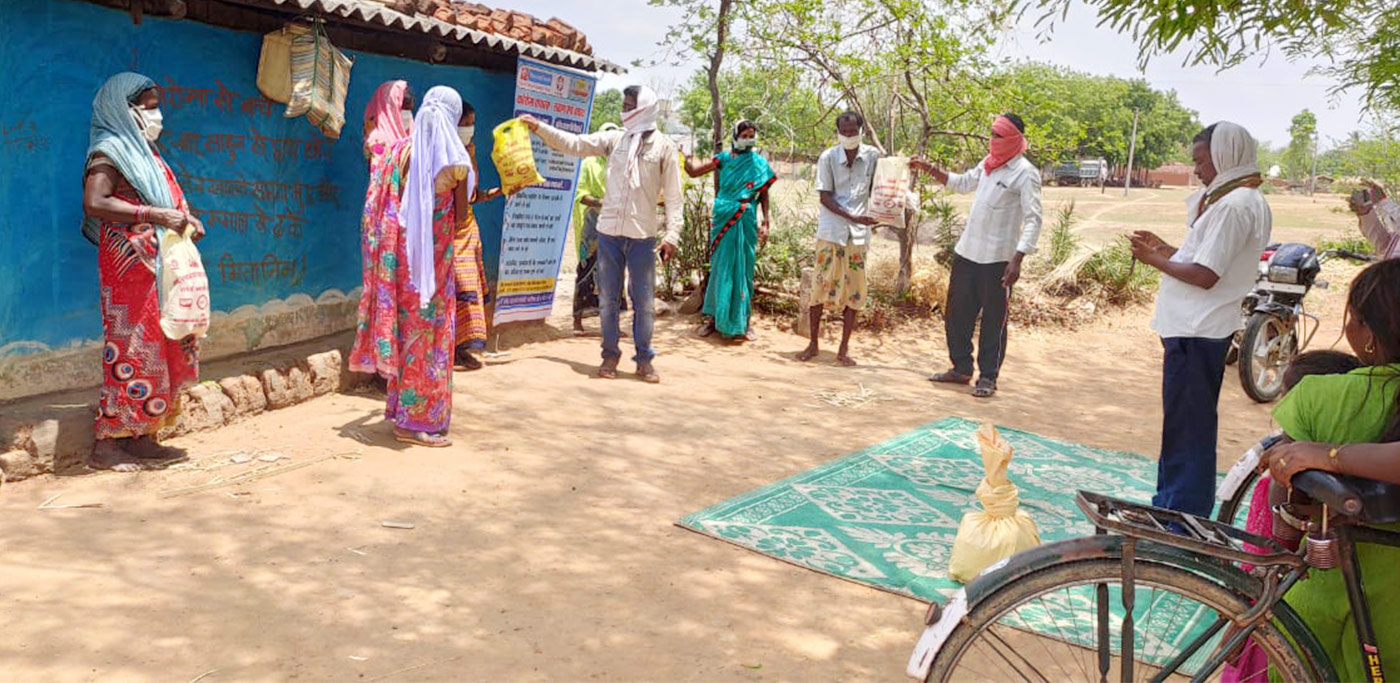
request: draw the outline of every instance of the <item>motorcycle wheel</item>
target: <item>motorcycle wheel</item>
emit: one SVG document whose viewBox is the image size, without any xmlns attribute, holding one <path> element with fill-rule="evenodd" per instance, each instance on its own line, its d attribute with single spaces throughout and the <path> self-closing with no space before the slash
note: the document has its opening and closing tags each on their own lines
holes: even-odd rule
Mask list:
<svg viewBox="0 0 1400 683">
<path fill-rule="evenodd" d="M 1252 400 L 1261 403 L 1268 403 L 1276 400 L 1283 392 L 1283 374 L 1297 352 L 1297 339 L 1293 326 L 1278 316 L 1262 312 L 1256 312 L 1251 316 L 1242 336 L 1239 353 L 1239 374 L 1243 388 Z"/>
</svg>

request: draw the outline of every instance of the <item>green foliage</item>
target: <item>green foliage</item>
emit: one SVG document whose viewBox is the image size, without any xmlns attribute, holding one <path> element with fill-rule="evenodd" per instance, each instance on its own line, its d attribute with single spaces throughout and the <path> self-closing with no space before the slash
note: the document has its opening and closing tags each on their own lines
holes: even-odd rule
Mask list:
<svg viewBox="0 0 1400 683">
<path fill-rule="evenodd" d="M 1126 164 L 1133 130 L 1133 109 L 1139 109 L 1138 141 L 1133 164 L 1139 168 L 1154 168 L 1168 162 L 1187 159 L 1187 143 L 1201 127 L 1196 113 L 1181 105 L 1175 92 L 1153 90 L 1145 80 L 1091 75 L 1052 65 L 1028 63 L 1016 66 L 1010 73 L 1010 84 L 1014 97 L 1015 108 L 1027 122 L 1027 137 L 1041 162 L 1050 163 L 1075 157 L 1102 158 L 1115 165 Z"/>
<path fill-rule="evenodd" d="M 1054 222 L 1050 230 L 1049 241 L 1048 259 L 1052 267 L 1057 267 L 1067 262 L 1077 252 L 1081 242 L 1080 237 L 1074 232 L 1074 225 L 1077 220 L 1075 200 L 1065 203 L 1056 208 Z"/>
<path fill-rule="evenodd" d="M 1370 131 L 1353 133 L 1348 139 L 1324 155 L 1325 163 L 1319 159 L 1319 171 L 1339 176 L 1375 179 L 1385 185 L 1400 188 L 1400 139 L 1395 128 L 1376 123 Z"/>
<path fill-rule="evenodd" d="M 1121 237 L 1091 256 L 1078 273 L 1081 283 L 1095 284 L 1101 287 L 1106 298 L 1113 303 L 1127 303 L 1144 301 L 1150 299 L 1160 280 L 1159 271 L 1139 263 L 1132 255 L 1130 243 L 1126 237 Z"/>
<path fill-rule="evenodd" d="M 613 89 L 600 92 L 595 95 L 592 114 L 590 120 L 590 133 L 595 132 L 605 123 L 620 124 L 623 95 L 621 91 Z"/>
<path fill-rule="evenodd" d="M 1375 249 L 1371 242 L 1361 235 L 1358 230 L 1352 230 L 1334 238 L 1319 238 L 1316 249 L 1320 252 L 1332 249 L 1337 249 L 1349 251 L 1361 254 L 1370 255 L 1375 253 Z"/>
<path fill-rule="evenodd" d="M 747 62 L 723 71 L 717 79 L 724 97 L 722 115 L 726 128 L 726 139 L 735 122 L 746 118 L 759 126 L 759 146 L 780 157 L 811 156 L 830 144 L 833 113 L 823 104 L 816 90 L 807 84 L 800 71 L 791 66 L 762 69 Z M 711 103 L 705 70 L 696 71 L 680 98 L 678 109 L 683 122 L 693 130 L 702 131 L 712 129 Z M 703 156 L 715 153 L 708 135 L 697 141 L 696 153 Z"/>
<path fill-rule="evenodd" d="M 926 203 L 924 214 L 926 220 L 931 220 L 933 224 L 932 240 L 936 249 L 935 260 L 945 266 L 951 266 L 962 226 L 962 221 L 953 204 L 943 197 L 938 197 Z"/>
<path fill-rule="evenodd" d="M 814 257 L 812 247 L 815 237 L 815 225 L 810 221 L 794 215 L 778 212 L 770 229 L 767 243 L 760 248 L 757 254 L 755 269 L 755 282 L 759 286 L 780 291 L 790 289 L 793 284 L 800 280 L 802 269 L 814 265 Z"/>
<path fill-rule="evenodd" d="M 1138 0 L 1082 0 L 1099 14 L 1099 23 L 1134 38 L 1138 42 L 1140 66 L 1145 67 L 1151 58 L 1181 51 L 1187 62 L 1229 68 L 1276 48 L 1289 58 L 1324 58 L 1329 65 L 1318 70 L 1336 79 L 1339 88 L 1363 90 L 1368 105 L 1377 109 L 1400 107 L 1400 3 L 1369 0 L 1234 0 L 1230 2 L 1145 2 Z M 1056 22 L 1063 19 L 1077 0 L 1010 0 L 1012 13 L 1032 12 L 1043 29 L 1052 30 Z"/>
<path fill-rule="evenodd" d="M 677 290 L 679 286 L 684 287 L 699 278 L 708 266 L 708 244 L 712 218 L 712 204 L 706 192 L 707 183 L 686 183 L 683 188 L 684 195 L 683 226 L 680 239 L 675 256 L 663 266 L 664 298 L 670 298 Z"/>
<path fill-rule="evenodd" d="M 1284 176 L 1292 180 L 1299 181 L 1308 178 L 1312 172 L 1313 158 L 1316 150 L 1314 137 L 1317 129 L 1316 116 L 1310 111 L 1306 109 L 1293 117 L 1290 127 L 1290 143 L 1283 155 L 1282 164 Z"/>
</svg>

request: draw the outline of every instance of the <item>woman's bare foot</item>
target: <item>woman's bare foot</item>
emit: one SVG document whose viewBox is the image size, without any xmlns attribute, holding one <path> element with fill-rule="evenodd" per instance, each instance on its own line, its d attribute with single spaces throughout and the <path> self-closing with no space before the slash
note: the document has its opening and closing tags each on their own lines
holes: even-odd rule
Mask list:
<svg viewBox="0 0 1400 683">
<path fill-rule="evenodd" d="M 810 361 L 818 355 L 819 351 L 818 345 L 812 344 L 796 356 L 796 360 L 803 362 Z"/>
<path fill-rule="evenodd" d="M 483 366 L 483 362 L 476 358 L 464 347 L 459 347 L 455 350 L 454 357 L 454 363 L 456 368 L 468 371 L 480 370 Z"/>
<path fill-rule="evenodd" d="M 396 427 L 394 433 L 396 440 L 403 443 L 433 448 L 444 448 L 452 445 L 451 440 L 444 435 L 428 433 L 428 432 L 402 430 Z"/>
<path fill-rule="evenodd" d="M 750 342 L 758 341 L 758 337 L 751 327 L 738 339 L 745 341 Z"/>
<path fill-rule="evenodd" d="M 696 331 L 695 333 L 697 337 L 704 338 L 708 337 L 714 333 L 715 329 L 713 321 L 707 319 Z"/>
<path fill-rule="evenodd" d="M 87 461 L 87 465 L 90 469 L 120 472 L 135 472 L 145 469 L 139 458 L 125 448 L 123 442 L 128 440 L 104 439 L 97 441 L 95 446 Z"/>
<path fill-rule="evenodd" d="M 573 334 L 577 337 L 582 337 L 588 335 L 583 325 L 583 318 L 580 314 L 573 317 Z"/>
<path fill-rule="evenodd" d="M 126 450 L 137 458 L 147 461 L 168 464 L 188 460 L 188 453 L 183 449 L 162 445 L 151 435 L 144 435 L 129 440 Z"/>
</svg>

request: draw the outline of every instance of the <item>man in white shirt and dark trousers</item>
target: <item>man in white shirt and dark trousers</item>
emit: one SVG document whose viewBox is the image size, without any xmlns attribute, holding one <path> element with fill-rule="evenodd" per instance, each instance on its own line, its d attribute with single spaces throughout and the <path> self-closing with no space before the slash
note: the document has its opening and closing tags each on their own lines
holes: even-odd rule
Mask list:
<svg viewBox="0 0 1400 683">
<path fill-rule="evenodd" d="M 683 223 L 683 203 L 677 145 L 667 136 L 656 132 L 657 97 L 649 88 L 636 86 L 625 88 L 622 109 L 622 130 L 601 131 L 587 135 L 577 135 L 556 129 L 527 114 L 519 118 L 553 150 L 578 157 L 607 156 L 606 189 L 595 228 L 598 233 L 597 280 L 600 296 L 603 360 L 597 376 L 609 379 L 616 378 L 620 356 L 620 316 L 624 279 L 630 284 L 628 293 L 634 308 L 633 334 L 636 350 L 637 377 L 652 384 L 661 381 L 652 364 L 655 355 L 651 345 L 654 322 L 654 299 L 657 241 L 660 236 L 660 253 L 663 263 L 675 254 Z M 662 196 L 665 206 L 665 230 L 663 236 L 656 209 L 657 198 Z"/>
<path fill-rule="evenodd" d="M 1205 186 L 1187 199 L 1188 232 L 1180 248 L 1173 248 L 1152 232 L 1140 231 L 1132 236 L 1133 257 L 1163 273 L 1152 324 L 1164 345 L 1163 386 L 1164 415 L 1155 506 L 1204 517 L 1210 516 L 1214 501 L 1217 454 L 1218 400 L 1232 337 L 1241 328 L 1240 303 L 1255 284 L 1259 259 L 1271 236 L 1271 212 L 1263 194 L 1257 188 L 1263 183 L 1257 164 L 1257 143 L 1243 127 L 1225 121 L 1206 128 L 1193 141 L 1194 170 Z"/>
<path fill-rule="evenodd" d="M 980 314 L 981 324 L 977 353 L 978 379 L 971 394 L 984 399 L 996 393 L 1000 367 L 1006 352 L 1008 308 L 1011 289 L 1020 277 L 1022 258 L 1035 250 L 1042 224 L 1040 170 L 1023 155 L 1027 147 L 1022 119 L 1009 112 L 995 119 L 987 157 L 973 169 L 961 174 L 950 174 L 921 160 L 911 161 L 911 167 L 928 173 L 951 190 L 961 193 L 976 192 L 965 229 L 955 248 L 944 322 L 952 369 L 930 376 L 933 382 L 965 385 L 973 380 L 973 331 Z"/>
</svg>

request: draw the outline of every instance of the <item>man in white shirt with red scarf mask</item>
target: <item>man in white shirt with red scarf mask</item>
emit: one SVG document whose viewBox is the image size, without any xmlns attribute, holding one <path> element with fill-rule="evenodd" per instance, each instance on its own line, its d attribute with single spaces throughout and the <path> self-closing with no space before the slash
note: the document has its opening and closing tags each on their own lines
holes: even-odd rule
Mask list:
<svg viewBox="0 0 1400 683">
<path fill-rule="evenodd" d="M 1012 288 L 1019 279 L 1024 256 L 1035 251 L 1042 224 L 1040 170 L 1023 155 L 1027 148 L 1022 119 L 1009 112 L 998 117 L 992 125 L 989 153 L 978 165 L 962 174 L 948 173 L 921 160 L 911 160 L 911 168 L 931 174 L 935 179 L 957 193 L 976 192 L 965 228 L 955 248 L 944 327 L 953 368 L 930 376 L 932 382 L 965 385 L 973 381 L 973 332 L 980 314 L 981 324 L 976 361 L 980 374 L 971 394 L 984 399 L 996 393 L 999 373 L 1006 349 L 1009 300 Z"/>
</svg>

